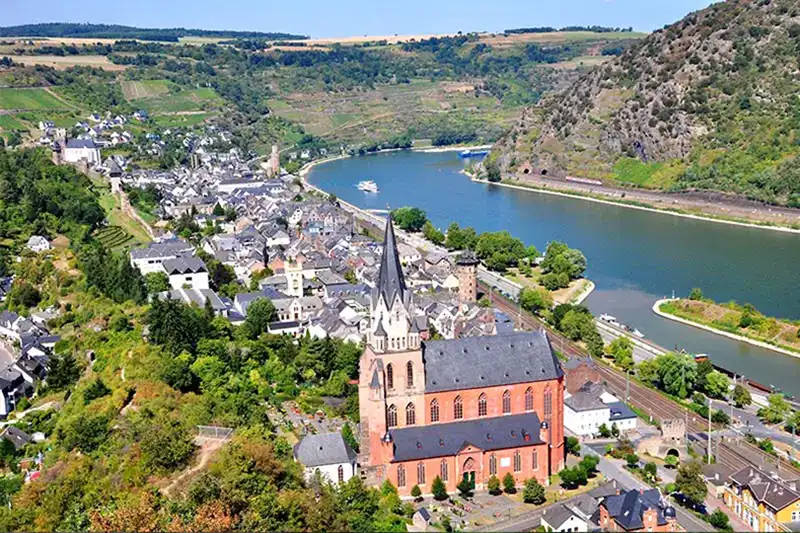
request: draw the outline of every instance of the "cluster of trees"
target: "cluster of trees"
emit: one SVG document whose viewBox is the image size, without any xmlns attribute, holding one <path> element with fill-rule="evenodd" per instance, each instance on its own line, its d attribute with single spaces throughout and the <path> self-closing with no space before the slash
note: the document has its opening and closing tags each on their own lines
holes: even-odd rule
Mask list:
<svg viewBox="0 0 800 533">
<path fill-rule="evenodd" d="M 140 28 L 121 25 L 60 22 L 56 23 L 41 23 L 10 26 L 0 28 L 0 37 L 65 37 L 88 38 L 131 39 L 158 41 L 170 41 L 177 42 L 180 37 L 204 37 L 227 38 L 257 38 L 273 40 L 279 39 L 290 40 L 299 40 L 308 39 L 308 36 L 277 32 L 234 31 L 226 30 L 212 30 L 177 28 L 162 29 L 154 28 Z"/>
<path fill-rule="evenodd" d="M 478 235 L 472 227 L 461 228 L 455 221 L 448 227 L 444 241 L 444 245 L 450 250 L 473 250 L 488 268 L 502 272 L 523 262 L 528 264 L 538 256 L 538 252 L 534 246 L 527 246 L 519 239 L 512 236 L 508 231 L 486 232 Z"/>
<path fill-rule="evenodd" d="M 548 244 L 541 266 L 543 274 L 541 281 L 542 285 L 549 290 L 554 290 L 568 286 L 569 282 L 582 276 L 586 268 L 587 264 L 586 258 L 580 250 L 570 248 L 563 242 L 553 241 Z"/>
<path fill-rule="evenodd" d="M 731 381 L 725 375 L 713 368 L 712 364 L 708 360 L 697 363 L 691 354 L 669 352 L 649 360 L 642 361 L 636 368 L 637 374 L 642 381 L 649 383 L 669 394 L 682 399 L 688 398 L 693 391 L 699 391 L 713 398 L 726 398 Z"/>
<path fill-rule="evenodd" d="M 71 167 L 54 165 L 44 150 L 23 149 L 14 151 L 0 150 L 0 235 L 22 242 L 27 240 L 31 235 L 41 235 L 50 238 L 59 233 L 68 235 L 73 241 L 79 242 L 85 239 L 87 234 L 102 223 L 105 217 L 104 213 L 91 189 L 90 181 Z"/>
<path fill-rule="evenodd" d="M 596 474 L 599 458 L 594 455 L 586 455 L 578 464 L 573 467 L 563 469 L 559 474 L 560 479 L 563 486 L 568 489 L 573 489 L 579 486 L 584 485 L 588 482 L 588 479 L 594 477 Z"/>
<path fill-rule="evenodd" d="M 420 232 L 427 221 L 427 217 L 426 212 L 418 208 L 407 206 L 395 209 L 391 213 L 393 222 L 398 225 L 401 229 L 411 232 Z"/>
<path fill-rule="evenodd" d="M 599 356 L 603 354 L 604 348 L 604 344 L 602 338 L 598 332 L 595 324 L 593 316 L 586 306 L 567 304 L 560 304 L 553 309 L 548 318 L 550 322 L 555 328 L 573 341 L 583 341 L 592 355 Z"/>
<path fill-rule="evenodd" d="M 130 300 L 138 304 L 145 303 L 148 293 L 147 286 L 143 277 L 137 268 L 131 265 L 127 253 L 123 252 L 112 253 L 97 242 L 93 242 L 83 245 L 78 252 L 78 259 L 79 265 L 85 276 L 85 281 L 88 287 L 93 287 L 116 302 L 120 303 Z"/>
<path fill-rule="evenodd" d="M 601 33 L 620 32 L 634 32 L 632 27 L 625 28 L 619 27 L 609 27 L 594 25 L 592 26 L 566 26 L 559 29 L 547 26 L 524 28 L 509 29 L 503 30 L 505 34 L 545 33 L 559 32 L 568 32 L 581 31 Z"/>
</svg>

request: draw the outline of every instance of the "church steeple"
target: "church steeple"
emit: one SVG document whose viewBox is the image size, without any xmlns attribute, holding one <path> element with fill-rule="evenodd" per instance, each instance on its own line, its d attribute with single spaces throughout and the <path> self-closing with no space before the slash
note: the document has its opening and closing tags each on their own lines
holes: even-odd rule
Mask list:
<svg viewBox="0 0 800 533">
<path fill-rule="evenodd" d="M 368 336 L 368 342 L 376 352 L 381 353 L 400 351 L 419 348 L 420 331 L 411 331 L 410 325 L 414 318 L 411 292 L 406 286 L 397 248 L 396 238 L 390 214 L 387 220 L 384 239 L 382 256 L 376 285 L 372 292 L 371 311 L 371 324 Z"/>
<path fill-rule="evenodd" d="M 387 307 L 392 307 L 395 296 L 399 296 L 400 300 L 405 304 L 408 291 L 406 286 L 397 248 L 396 238 L 392 222 L 391 214 L 389 214 L 386 225 L 381 263 L 378 280 L 376 287 L 377 296 L 382 296 Z"/>
</svg>

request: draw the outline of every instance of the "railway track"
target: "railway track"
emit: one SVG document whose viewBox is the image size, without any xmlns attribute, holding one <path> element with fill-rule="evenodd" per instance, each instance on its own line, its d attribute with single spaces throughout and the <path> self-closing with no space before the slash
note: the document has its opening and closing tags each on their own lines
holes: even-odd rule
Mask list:
<svg viewBox="0 0 800 533">
<path fill-rule="evenodd" d="M 665 397 L 657 391 L 646 387 L 635 381 L 627 380 L 624 374 L 602 364 L 597 364 L 600 373 L 612 393 L 619 398 L 627 398 L 627 402 L 656 420 L 675 419 L 686 419 L 687 440 L 706 445 L 708 427 L 705 419 L 700 419 L 697 414 Z M 736 446 L 724 441 L 712 443 L 712 450 L 716 450 L 716 462 L 736 470 L 748 466 L 763 468 L 765 464 L 774 464 L 795 478 L 800 478 L 800 471 L 784 460 L 775 457 L 746 442 L 738 442 Z M 567 358 L 583 358 L 591 356 L 575 343 L 527 312 L 523 313 L 516 304 L 491 291 L 490 297 L 494 305 L 526 329 L 534 329 L 544 327 L 551 344 Z"/>
</svg>

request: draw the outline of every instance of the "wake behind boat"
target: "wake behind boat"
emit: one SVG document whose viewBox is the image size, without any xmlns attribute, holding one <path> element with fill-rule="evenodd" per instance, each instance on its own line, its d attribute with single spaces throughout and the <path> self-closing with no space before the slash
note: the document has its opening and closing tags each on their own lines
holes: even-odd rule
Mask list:
<svg viewBox="0 0 800 533">
<path fill-rule="evenodd" d="M 371 180 L 366 180 L 358 183 L 357 188 L 365 192 L 377 193 L 379 192 L 377 184 Z"/>
</svg>

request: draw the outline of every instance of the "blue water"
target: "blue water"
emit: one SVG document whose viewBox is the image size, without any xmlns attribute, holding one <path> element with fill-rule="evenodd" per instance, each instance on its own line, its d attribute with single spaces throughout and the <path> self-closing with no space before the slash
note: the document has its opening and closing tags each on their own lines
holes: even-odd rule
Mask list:
<svg viewBox="0 0 800 533">
<path fill-rule="evenodd" d="M 426 153 L 404 151 L 350 158 L 322 164 L 314 168 L 309 177 L 314 184 L 355 205 L 373 210 L 411 205 L 424 209 L 432 222 L 444 230 L 450 222 L 473 227 L 479 232 L 505 229 L 543 251 L 549 240 L 560 240 L 582 250 L 588 259 L 587 275 L 598 287 L 586 302 L 595 314 L 608 313 L 643 332 L 651 340 L 668 348 L 680 347 L 694 352 L 710 354 L 716 363 L 794 394 L 800 394 L 800 360 L 724 338 L 660 318 L 650 311 L 654 300 L 674 292 L 685 296 L 692 287 L 701 287 L 705 295 L 718 301 L 750 302 L 765 314 L 800 319 L 800 235 L 702 221 L 473 182 L 461 172 L 466 163 L 456 152 Z M 374 179 L 381 191 L 377 194 L 362 193 L 354 185 L 365 179 Z"/>
</svg>

